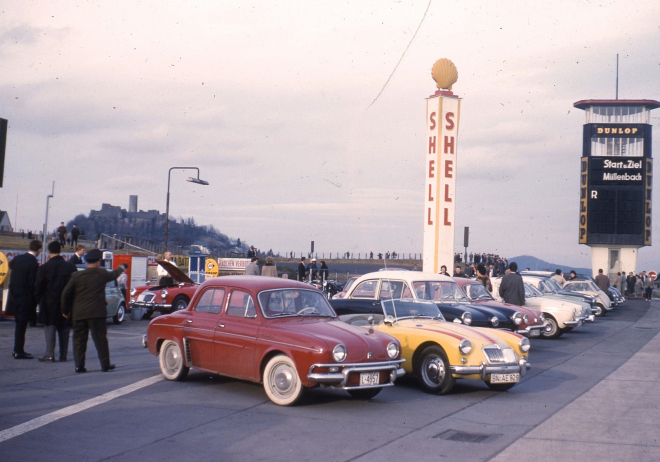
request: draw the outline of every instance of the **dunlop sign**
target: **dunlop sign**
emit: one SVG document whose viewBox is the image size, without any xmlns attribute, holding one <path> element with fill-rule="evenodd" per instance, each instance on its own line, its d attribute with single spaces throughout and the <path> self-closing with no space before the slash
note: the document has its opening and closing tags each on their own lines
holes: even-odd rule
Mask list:
<svg viewBox="0 0 660 462">
<path fill-rule="evenodd" d="M 588 198 L 588 158 L 584 156 L 581 160 L 580 187 L 580 203 L 579 226 L 579 244 L 587 244 L 587 238 Z"/>
</svg>

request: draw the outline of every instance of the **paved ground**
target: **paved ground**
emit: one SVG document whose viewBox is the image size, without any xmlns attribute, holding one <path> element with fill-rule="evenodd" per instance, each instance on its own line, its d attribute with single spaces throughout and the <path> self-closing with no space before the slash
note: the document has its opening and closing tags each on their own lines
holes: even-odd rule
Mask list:
<svg viewBox="0 0 660 462">
<path fill-rule="evenodd" d="M 184 383 L 161 381 L 157 360 L 139 345 L 147 321 L 130 321 L 118 326 L 108 325 L 112 357 L 118 368 L 113 372 L 102 374 L 92 346 L 88 354 L 88 374 L 74 374 L 72 361 L 55 364 L 13 360 L 10 355 L 13 339 L 13 322 L 0 322 L 0 461 L 82 460 L 322 460 L 457 460 L 466 461 L 557 460 L 660 460 L 660 445 L 657 440 L 660 393 L 656 385 L 660 371 L 660 302 L 632 301 L 595 322 L 555 340 L 532 339 L 531 370 L 520 384 L 504 394 L 493 392 L 479 382 L 459 381 L 454 393 L 444 397 L 422 393 L 410 377 L 368 402 L 353 400 L 343 391 L 313 390 L 301 405 L 287 409 L 270 404 L 261 386 L 193 371 Z M 43 330 L 30 328 L 26 350 L 38 355 L 43 351 Z"/>
</svg>

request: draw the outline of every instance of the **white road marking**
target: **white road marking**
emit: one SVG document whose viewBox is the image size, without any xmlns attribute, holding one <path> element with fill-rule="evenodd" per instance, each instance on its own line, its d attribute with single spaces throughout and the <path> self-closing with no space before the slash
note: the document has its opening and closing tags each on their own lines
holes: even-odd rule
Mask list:
<svg viewBox="0 0 660 462">
<path fill-rule="evenodd" d="M 77 413 L 140 389 L 153 384 L 165 378 L 161 375 L 151 377 L 112 391 L 102 395 L 74 405 L 69 406 L 8 429 L 0 431 L 0 443 L 46 425 L 60 419 Z"/>
</svg>

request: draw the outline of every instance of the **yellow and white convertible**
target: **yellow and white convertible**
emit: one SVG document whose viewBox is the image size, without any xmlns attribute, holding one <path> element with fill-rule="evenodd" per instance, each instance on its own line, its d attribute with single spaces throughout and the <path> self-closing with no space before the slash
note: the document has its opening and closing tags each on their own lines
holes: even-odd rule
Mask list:
<svg viewBox="0 0 660 462">
<path fill-rule="evenodd" d="M 530 345 L 529 339 L 513 332 L 482 328 L 476 328 L 446 321 L 435 303 L 426 300 L 408 299 L 390 299 L 381 301 L 384 314 L 349 314 L 340 316 L 341 320 L 353 325 L 359 325 L 386 333 L 398 339 L 401 345 L 404 371 L 416 376 L 421 387 L 427 392 L 444 394 L 450 392 L 458 378 L 482 380 L 493 390 L 502 391 L 512 388 L 530 367 L 528 356 Z"/>
</svg>

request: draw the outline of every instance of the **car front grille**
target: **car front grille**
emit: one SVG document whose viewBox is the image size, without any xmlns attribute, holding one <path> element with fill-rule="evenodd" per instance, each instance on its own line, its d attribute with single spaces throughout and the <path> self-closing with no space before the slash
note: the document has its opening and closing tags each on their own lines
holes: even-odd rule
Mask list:
<svg viewBox="0 0 660 462">
<path fill-rule="evenodd" d="M 154 297 L 155 299 L 155 294 L 153 293 L 143 293 L 138 296 L 138 301 L 141 302 L 148 302 L 153 301 Z"/>
<path fill-rule="evenodd" d="M 508 348 L 492 347 L 487 347 L 483 350 L 486 355 L 489 363 L 515 363 L 516 361 L 515 355 L 512 349 Z"/>
</svg>

